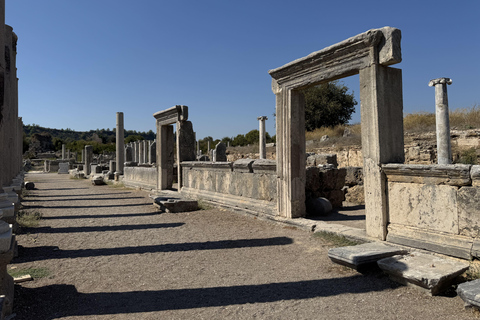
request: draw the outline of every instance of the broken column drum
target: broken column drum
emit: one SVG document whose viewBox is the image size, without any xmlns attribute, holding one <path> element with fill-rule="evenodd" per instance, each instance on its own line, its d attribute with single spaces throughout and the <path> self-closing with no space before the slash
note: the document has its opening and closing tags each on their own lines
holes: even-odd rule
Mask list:
<svg viewBox="0 0 480 320">
<path fill-rule="evenodd" d="M 452 156 L 450 136 L 449 111 L 448 104 L 447 85 L 453 84 L 451 78 L 438 78 L 430 81 L 428 85 L 431 87 L 435 87 L 436 120 L 437 153 L 438 164 L 452 164 Z"/>
</svg>

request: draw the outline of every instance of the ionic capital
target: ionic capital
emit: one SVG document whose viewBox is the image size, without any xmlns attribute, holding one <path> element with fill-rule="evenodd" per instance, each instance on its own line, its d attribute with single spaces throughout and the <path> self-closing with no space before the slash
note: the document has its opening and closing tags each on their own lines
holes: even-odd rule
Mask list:
<svg viewBox="0 0 480 320">
<path fill-rule="evenodd" d="M 432 87 L 438 84 L 448 84 L 448 85 L 452 84 L 452 79 L 448 78 L 438 78 L 436 79 L 430 80 L 428 85 L 431 87 Z"/>
</svg>

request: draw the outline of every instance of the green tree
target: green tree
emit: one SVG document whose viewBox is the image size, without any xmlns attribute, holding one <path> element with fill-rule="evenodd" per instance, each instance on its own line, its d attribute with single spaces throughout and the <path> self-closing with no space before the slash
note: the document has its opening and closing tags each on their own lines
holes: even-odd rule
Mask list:
<svg viewBox="0 0 480 320">
<path fill-rule="evenodd" d="M 232 142 L 232 146 L 243 146 L 247 145 L 247 141 L 245 137 L 246 136 L 242 134 L 238 134 L 233 140 Z"/>
<path fill-rule="evenodd" d="M 355 106 L 357 102 L 354 98 L 353 93 L 348 93 L 348 89 L 344 84 L 337 81 L 333 81 L 328 83 L 323 84 L 306 89 L 303 92 L 305 99 L 305 127 L 307 131 L 312 131 L 317 128 L 324 127 L 329 127 L 347 123 L 351 119 L 351 115 L 355 110 Z"/>
<path fill-rule="evenodd" d="M 259 130 L 255 129 L 250 131 L 246 134 L 245 133 L 245 137 L 247 144 L 258 144 L 259 142 Z"/>
</svg>

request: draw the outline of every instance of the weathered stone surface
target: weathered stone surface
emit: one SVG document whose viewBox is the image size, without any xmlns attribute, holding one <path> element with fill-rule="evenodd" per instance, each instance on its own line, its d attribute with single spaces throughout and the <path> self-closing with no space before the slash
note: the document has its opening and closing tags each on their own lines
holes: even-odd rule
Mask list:
<svg viewBox="0 0 480 320">
<path fill-rule="evenodd" d="M 104 185 L 105 183 L 103 179 L 103 176 L 99 175 L 94 175 L 96 176 L 93 176 L 91 180 L 93 185 Z"/>
<path fill-rule="evenodd" d="M 253 167 L 252 169 L 253 162 L 256 160 L 252 159 L 239 159 L 233 163 L 233 170 L 236 172 L 242 172 L 249 173 L 253 173 Z"/>
<path fill-rule="evenodd" d="M 150 190 L 156 189 L 157 183 L 157 175 L 155 167 L 131 167 L 125 166 L 123 176 L 123 182 L 125 186 L 138 188 Z"/>
<path fill-rule="evenodd" d="M 388 181 L 394 182 L 417 183 L 443 185 L 464 186 L 471 185 L 472 181 L 470 177 L 470 173 L 471 165 L 460 164 L 428 165 L 419 165 L 411 164 L 413 165 L 397 164 L 386 164 L 381 166 L 387 177 Z"/>
<path fill-rule="evenodd" d="M 263 173 L 268 174 L 276 174 L 276 161 L 274 160 L 261 159 L 257 159 L 252 163 L 252 168 L 253 172 L 259 174 Z"/>
<path fill-rule="evenodd" d="M 350 203 L 357 204 L 365 204 L 365 193 L 363 185 L 357 185 L 347 189 L 345 195 L 345 201 Z"/>
<path fill-rule="evenodd" d="M 345 181 L 345 185 L 350 187 L 358 185 L 363 185 L 363 171 L 362 167 L 345 167 L 346 172 Z"/>
<path fill-rule="evenodd" d="M 58 174 L 68 174 L 69 172 L 69 163 L 67 162 L 63 163 L 59 163 L 59 167 Z"/>
<path fill-rule="evenodd" d="M 214 152 L 215 150 L 216 158 L 215 156 L 215 161 L 220 162 L 225 162 L 227 161 L 226 150 L 226 146 L 223 142 L 219 142 L 216 146 Z"/>
<path fill-rule="evenodd" d="M 458 190 L 457 194 L 458 216 L 458 223 L 459 233 L 466 236 L 477 237 L 480 235 L 480 187 L 463 187 Z"/>
<path fill-rule="evenodd" d="M 403 255 L 408 253 L 407 250 L 379 242 L 372 242 L 353 246 L 341 247 L 330 249 L 328 253 L 329 258 L 334 262 L 340 264 L 359 270 L 366 265 L 370 265 L 377 262 L 379 260 L 387 257 L 391 257 L 397 255 Z"/>
<path fill-rule="evenodd" d="M 457 293 L 458 295 L 467 305 L 477 307 L 475 308 L 480 308 L 480 279 L 476 279 L 478 280 L 475 280 L 459 284 L 457 288 Z"/>
<path fill-rule="evenodd" d="M 161 196 L 153 199 L 154 201 L 154 205 L 162 211 L 169 213 L 187 212 L 194 211 L 198 210 L 198 202 L 195 200 L 189 200 L 183 199 L 176 197 L 165 197 Z"/>
<path fill-rule="evenodd" d="M 470 171 L 472 181 L 472 185 L 475 186 L 480 186 L 480 165 L 473 165 L 471 168 L 471 173 Z"/>
<path fill-rule="evenodd" d="M 474 241 L 471 237 L 464 236 L 431 230 L 423 228 L 411 227 L 390 223 L 388 226 L 388 230 L 387 241 L 393 243 L 407 246 L 426 250 L 446 255 L 466 259 L 471 259 L 472 255 L 476 257 L 476 253 L 480 254 L 480 250 L 476 250 L 476 248 L 480 249 L 480 246 L 476 247 Z"/>
<path fill-rule="evenodd" d="M 444 232 L 458 234 L 459 228 L 458 223 L 457 200 L 457 188 L 449 185 L 431 185 L 407 183 L 388 183 L 388 187 L 389 203 L 388 203 L 390 223 L 423 228 Z"/>
<path fill-rule="evenodd" d="M 431 295 L 436 295 L 442 292 L 451 286 L 453 280 L 459 275 L 468 269 L 468 264 L 457 260 L 440 258 L 440 257 L 422 253 L 416 252 L 411 254 L 402 256 L 395 256 L 379 260 L 378 265 L 384 272 L 388 274 L 391 279 L 402 284 L 412 284 L 428 290 Z"/>
</svg>

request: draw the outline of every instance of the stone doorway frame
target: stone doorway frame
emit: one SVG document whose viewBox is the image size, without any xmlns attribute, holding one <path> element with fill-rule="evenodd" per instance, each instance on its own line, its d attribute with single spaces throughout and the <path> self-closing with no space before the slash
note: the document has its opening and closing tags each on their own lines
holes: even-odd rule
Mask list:
<svg viewBox="0 0 480 320">
<path fill-rule="evenodd" d="M 306 179 L 305 160 L 305 101 L 300 90 L 319 84 L 358 74 L 360 75 L 360 97 L 362 134 L 361 138 L 364 163 L 366 229 L 367 235 L 382 240 L 386 240 L 388 216 L 387 208 L 386 179 L 380 165 L 387 163 L 404 163 L 404 157 L 402 76 L 401 69 L 390 68 L 389 65 L 401 62 L 401 31 L 395 28 L 386 27 L 379 29 L 373 29 L 289 63 L 279 68 L 268 71 L 272 78 L 272 89 L 276 97 L 277 177 L 277 205 L 278 215 L 285 218 L 305 217 L 305 183 Z"/>
<path fill-rule="evenodd" d="M 154 113 L 153 116 L 156 120 L 157 138 L 157 146 L 156 150 L 157 156 L 156 162 L 157 168 L 157 190 L 162 190 L 171 189 L 173 184 L 173 167 L 174 159 L 173 155 L 175 142 L 174 137 L 173 124 L 176 124 L 176 156 L 177 172 L 179 191 L 181 187 L 181 167 L 180 163 L 183 161 L 191 161 L 195 160 L 195 139 L 192 137 L 193 131 L 192 125 L 188 118 L 188 107 L 183 105 L 177 105 L 168 109 Z M 190 140 L 193 138 L 193 144 Z M 192 131 L 189 133 L 186 131 Z"/>
</svg>

